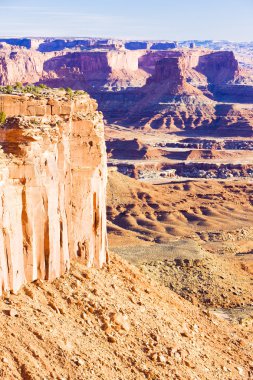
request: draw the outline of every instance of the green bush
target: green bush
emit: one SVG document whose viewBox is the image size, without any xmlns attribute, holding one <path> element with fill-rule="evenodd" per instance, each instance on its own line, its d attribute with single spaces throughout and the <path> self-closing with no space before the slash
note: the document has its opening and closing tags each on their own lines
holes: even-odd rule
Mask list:
<svg viewBox="0 0 253 380">
<path fill-rule="evenodd" d="M 24 90 L 26 93 L 30 93 L 36 95 L 40 94 L 41 92 L 41 88 L 33 85 L 27 85 L 24 89 Z"/>
<path fill-rule="evenodd" d="M 65 89 L 66 93 L 71 94 L 73 94 L 73 90 L 69 87 L 68 87 Z"/>
<path fill-rule="evenodd" d="M 4 124 L 6 120 L 6 116 L 5 112 L 0 112 L 0 125 L 3 125 Z"/>
<path fill-rule="evenodd" d="M 41 84 L 40 83 L 38 87 L 42 89 L 48 89 L 48 86 L 42 83 Z"/>
<path fill-rule="evenodd" d="M 74 94 L 73 90 L 71 88 L 67 87 L 65 90 L 67 95 L 72 99 Z"/>
<path fill-rule="evenodd" d="M 12 94 L 13 92 L 13 87 L 9 85 L 7 87 L 6 85 L 6 90 L 7 94 Z"/>
</svg>

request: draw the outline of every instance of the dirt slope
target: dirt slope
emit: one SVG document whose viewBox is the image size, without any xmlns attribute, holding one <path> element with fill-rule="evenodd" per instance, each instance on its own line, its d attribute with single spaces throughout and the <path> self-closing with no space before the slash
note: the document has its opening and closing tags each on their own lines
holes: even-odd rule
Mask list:
<svg viewBox="0 0 253 380">
<path fill-rule="evenodd" d="M 0 321 L 1 325 L 0 344 L 1 353 L 0 368 L 1 379 L 22 379 L 30 380 L 45 379 L 122 379 L 179 379 L 184 380 L 203 379 L 248 379 L 252 370 L 252 349 L 249 334 L 221 320 L 214 316 L 210 317 L 162 286 L 150 281 L 136 269 L 112 254 L 111 266 L 100 270 L 93 269 L 88 272 L 81 264 L 75 264 L 70 273 L 51 283 L 38 282 L 26 286 L 18 296 L 12 295 L 0 302 Z"/>
</svg>

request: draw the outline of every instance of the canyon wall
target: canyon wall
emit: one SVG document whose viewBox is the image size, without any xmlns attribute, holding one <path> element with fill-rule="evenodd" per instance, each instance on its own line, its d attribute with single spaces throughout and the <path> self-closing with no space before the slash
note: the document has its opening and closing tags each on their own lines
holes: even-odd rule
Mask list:
<svg viewBox="0 0 253 380">
<path fill-rule="evenodd" d="M 76 95 L 71 99 L 61 93 L 49 90 L 48 94 L 35 98 L 31 95 L 0 95 L 0 112 L 6 112 L 7 120 L 0 128 L 0 220 L 1 224 L 0 235 L 0 293 L 8 291 L 17 292 L 24 283 L 39 279 L 54 280 L 69 269 L 71 260 L 80 260 L 88 266 L 100 266 L 107 262 L 106 217 L 106 185 L 107 175 L 103 120 L 97 109 L 97 103 L 86 95 Z"/>
<path fill-rule="evenodd" d="M 225 51 L 219 51 L 217 52 L 212 52 L 212 53 L 200 56 L 198 65 L 197 65 L 196 69 L 207 77 L 209 83 L 218 84 L 223 84 L 232 81 L 236 80 L 239 74 L 239 66 L 237 60 L 236 60 L 233 52 Z"/>
<path fill-rule="evenodd" d="M 0 44 L 0 85 L 12 85 L 17 82 L 28 83 L 42 82 L 55 87 L 69 86 L 78 89 L 93 89 L 101 91 L 125 89 L 131 87 L 144 87 L 149 77 L 155 74 L 157 63 L 166 58 L 173 64 L 173 59 L 181 57 L 189 81 L 193 77 L 206 84 L 224 84 L 237 79 L 239 74 L 238 64 L 232 52 L 213 52 L 201 49 L 147 50 L 127 50 L 119 47 L 112 50 L 103 48 L 97 49 L 92 45 L 91 51 L 83 51 L 78 43 L 83 41 L 76 41 L 77 46 L 72 44 L 67 50 L 61 50 L 41 52 L 37 50 L 7 45 L 6 43 Z M 38 44 L 39 40 L 33 40 L 33 44 Z"/>
<path fill-rule="evenodd" d="M 78 40 L 68 39 L 31 39 L 31 48 L 27 48 L 22 45 L 24 41 L 18 41 L 22 46 L 13 46 L 16 40 L 0 43 L 0 85 L 13 85 L 17 82 L 28 83 L 42 83 L 52 87 L 70 87 L 74 89 L 83 89 L 87 91 L 96 99 L 108 122 L 155 129 L 161 128 L 170 132 L 186 129 L 200 128 L 205 129 L 209 128 L 218 135 L 222 127 L 223 133 L 247 135 L 252 136 L 252 110 L 245 110 L 241 113 L 230 113 L 225 117 L 216 112 L 216 105 L 220 103 L 252 103 L 253 86 L 249 80 L 249 73 L 245 73 L 245 66 L 242 70 L 233 52 L 229 51 L 213 51 L 203 48 L 180 48 L 166 49 L 166 41 L 161 44 L 150 41 L 144 45 L 138 41 L 125 42 L 118 40 L 82 39 Z M 239 126 L 243 123 L 243 131 Z"/>
<path fill-rule="evenodd" d="M 43 67 L 45 60 L 50 58 L 52 56 L 45 57 L 39 52 L 25 49 L 17 48 L 11 48 L 7 46 L 3 46 L 2 49 L 0 47 L 0 84 L 5 86 L 6 85 L 12 85 L 18 82 L 25 83 L 34 83 L 38 82 L 43 75 Z"/>
<path fill-rule="evenodd" d="M 55 56 L 46 60 L 43 66 L 43 73 L 40 80 L 48 85 L 58 87 L 66 85 L 76 89 L 84 88 L 85 89 L 95 89 L 98 91 L 116 88 L 125 88 L 131 86 L 140 86 L 144 84 L 148 75 L 138 68 L 138 59 L 144 53 L 139 51 L 122 51 L 117 51 L 70 52 L 66 53 L 68 54 Z"/>
</svg>

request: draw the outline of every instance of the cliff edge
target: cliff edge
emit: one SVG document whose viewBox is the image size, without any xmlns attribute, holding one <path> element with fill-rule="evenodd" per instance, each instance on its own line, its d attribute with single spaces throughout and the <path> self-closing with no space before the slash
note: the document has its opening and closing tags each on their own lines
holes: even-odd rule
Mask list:
<svg viewBox="0 0 253 380">
<path fill-rule="evenodd" d="M 8 291 L 16 292 L 25 283 L 40 279 L 54 280 L 68 270 L 72 259 L 78 259 L 88 267 L 93 266 L 101 267 L 107 260 L 106 231 L 106 184 L 107 176 L 103 121 L 101 115 L 97 110 L 97 103 L 86 94 L 68 94 L 63 90 L 43 90 L 43 94 L 0 94 L 0 113 L 7 117 L 0 127 L 0 261 L 0 293 Z"/>
</svg>

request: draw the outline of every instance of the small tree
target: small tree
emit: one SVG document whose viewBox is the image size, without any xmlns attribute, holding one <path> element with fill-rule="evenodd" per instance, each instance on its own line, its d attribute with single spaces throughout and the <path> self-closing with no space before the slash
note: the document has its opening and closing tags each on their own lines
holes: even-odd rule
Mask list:
<svg viewBox="0 0 253 380">
<path fill-rule="evenodd" d="M 6 120 L 6 116 L 5 112 L 2 112 L 1 110 L 0 115 L 0 125 L 3 125 L 4 124 Z"/>
</svg>

